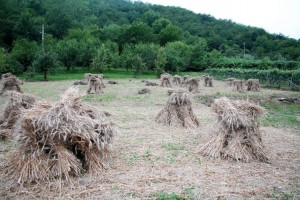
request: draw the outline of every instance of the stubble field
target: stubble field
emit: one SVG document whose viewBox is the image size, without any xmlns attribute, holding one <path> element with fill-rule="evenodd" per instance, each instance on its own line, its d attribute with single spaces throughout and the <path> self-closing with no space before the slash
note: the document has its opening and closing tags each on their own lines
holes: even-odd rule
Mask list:
<svg viewBox="0 0 300 200">
<path fill-rule="evenodd" d="M 220 160 L 212 160 L 199 154 L 199 149 L 208 139 L 216 121 L 216 117 L 209 107 L 201 103 L 211 97 L 227 96 L 232 98 L 245 99 L 249 98 L 262 105 L 271 103 L 279 107 L 283 105 L 272 100 L 273 97 L 300 97 L 299 93 L 288 91 L 265 89 L 258 93 L 248 92 L 241 94 L 236 93 L 222 81 L 215 81 L 213 88 L 204 87 L 202 80 L 199 94 L 193 96 L 192 102 L 193 111 L 201 123 L 200 127 L 193 129 L 166 127 L 155 122 L 154 117 L 163 107 L 168 98 L 167 89 L 159 86 L 150 87 L 145 85 L 140 79 L 113 79 L 119 82 L 115 85 L 106 84 L 109 80 L 105 80 L 106 86 L 102 95 L 85 95 L 88 86 L 78 86 L 82 95 L 82 101 L 112 114 L 107 120 L 114 122 L 119 133 L 115 138 L 110 160 L 111 167 L 98 176 L 92 176 L 85 174 L 78 178 L 73 178 L 70 182 L 58 181 L 19 186 L 11 181 L 0 180 L 0 199 L 173 199 L 177 198 L 196 199 L 242 199 L 246 198 L 261 199 L 300 199 L 300 129 L 297 123 L 300 117 L 299 104 L 295 105 L 292 116 L 294 123 L 279 121 L 272 119 L 278 114 L 270 112 L 261 118 L 263 141 L 271 158 L 271 164 L 258 162 L 245 163 Z M 51 82 L 28 82 L 21 86 L 24 92 L 32 94 L 42 99 L 56 101 L 65 90 L 72 86 L 73 81 L 55 81 Z M 0 141 L 0 162 L 4 162 L 2 158 L 14 147 L 13 142 L 6 142 Z M 151 94 L 140 95 L 136 92 L 141 89 L 146 87 L 151 90 Z M 0 97 L 0 103 L 1 107 L 5 104 L 6 98 Z M 289 114 L 281 113 L 284 121 Z M 149 81 L 160 83 L 158 79 Z M 174 86 L 176 90 L 180 86 Z"/>
</svg>

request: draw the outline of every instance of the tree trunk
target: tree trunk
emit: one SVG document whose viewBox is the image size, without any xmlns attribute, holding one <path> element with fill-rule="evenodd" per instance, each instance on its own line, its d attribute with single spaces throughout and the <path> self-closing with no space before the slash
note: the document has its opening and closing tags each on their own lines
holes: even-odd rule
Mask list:
<svg viewBox="0 0 300 200">
<path fill-rule="evenodd" d="M 44 80 L 47 80 L 47 71 L 45 69 L 44 74 Z"/>
</svg>

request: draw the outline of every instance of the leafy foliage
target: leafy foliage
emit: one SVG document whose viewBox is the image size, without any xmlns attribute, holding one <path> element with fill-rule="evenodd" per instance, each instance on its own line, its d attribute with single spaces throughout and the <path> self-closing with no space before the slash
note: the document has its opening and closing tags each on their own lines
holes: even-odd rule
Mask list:
<svg viewBox="0 0 300 200">
<path fill-rule="evenodd" d="M 44 24 L 46 33 L 44 43 L 44 51 L 52 51 L 58 54 L 58 59 L 68 71 L 80 66 L 88 67 L 97 64 L 93 60 L 100 46 L 105 45 L 110 58 L 106 61 L 107 65 L 103 69 L 111 67 L 123 67 L 127 69 L 133 69 L 133 63 L 141 59 L 143 66 L 140 70 L 153 70 L 174 72 L 183 70 L 196 71 L 202 71 L 208 68 L 278 69 L 283 70 L 297 70 L 300 66 L 300 42 L 279 34 L 270 34 L 260 28 L 244 26 L 228 20 L 218 20 L 211 16 L 203 14 L 196 14 L 190 11 L 176 7 L 167 7 L 134 1 L 120 0 L 67 0 L 63 1 L 51 0 L 44 1 L 22 0 L 0 0 L 0 27 L 6 27 L 0 30 L 0 47 L 5 49 L 6 54 L 1 53 L 5 64 L 1 64 L 1 70 L 19 73 L 26 72 L 33 63 L 36 53 L 40 50 L 41 38 L 41 25 Z M 158 57 L 159 47 L 164 47 L 167 62 L 158 66 L 155 61 L 164 59 Z"/>
<path fill-rule="evenodd" d="M 52 71 L 59 66 L 59 63 L 57 58 L 57 54 L 54 52 L 49 51 L 47 52 L 41 51 L 43 52 L 38 53 L 35 60 L 34 61 L 32 67 L 33 68 L 32 71 L 34 71 L 43 72 L 44 76 L 44 80 L 47 80 L 47 73 L 50 71 Z"/>
</svg>

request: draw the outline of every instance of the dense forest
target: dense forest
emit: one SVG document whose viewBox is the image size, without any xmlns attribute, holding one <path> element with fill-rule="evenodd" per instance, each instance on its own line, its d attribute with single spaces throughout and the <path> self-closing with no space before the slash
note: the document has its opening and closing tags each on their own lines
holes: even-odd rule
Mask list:
<svg viewBox="0 0 300 200">
<path fill-rule="evenodd" d="M 147 4 L 138 1 L 120 0 L 15 0 L 0 0 L 0 73 L 6 72 L 21 73 L 25 72 L 30 75 L 40 71 L 46 73 L 57 67 L 72 70 L 79 66 L 102 70 L 110 68 L 124 68 L 139 73 L 145 70 L 155 70 L 159 73 L 165 71 L 173 72 L 180 71 L 199 71 L 215 67 L 229 67 L 268 69 L 273 68 L 294 70 L 299 69 L 300 53 L 300 40 L 292 39 L 280 34 L 269 34 L 264 29 L 246 26 L 227 20 L 218 20 L 209 15 L 199 14 L 177 7 L 170 7 Z M 45 34 L 42 41 L 42 24 L 44 28 Z"/>
</svg>

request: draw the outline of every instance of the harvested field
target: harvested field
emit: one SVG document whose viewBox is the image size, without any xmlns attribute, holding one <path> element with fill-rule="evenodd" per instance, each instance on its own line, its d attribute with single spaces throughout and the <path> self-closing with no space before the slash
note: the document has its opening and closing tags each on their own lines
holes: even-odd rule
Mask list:
<svg viewBox="0 0 300 200">
<path fill-rule="evenodd" d="M 232 88 L 223 81 L 214 80 L 214 87 L 205 87 L 201 83 L 199 87 L 201 93 L 193 95 L 192 101 L 194 113 L 201 123 L 199 127 L 192 129 L 168 127 L 161 124 L 157 124 L 154 119 L 169 97 L 167 93 L 167 88 L 156 86 L 151 87 L 151 95 L 140 95 L 136 92 L 145 87 L 140 79 L 133 79 L 129 83 L 128 79 L 116 79 L 118 85 L 107 85 L 103 94 L 84 95 L 81 101 L 113 114 L 109 118 L 114 122 L 120 133 L 115 137 L 110 160 L 111 167 L 98 176 L 92 176 L 83 172 L 81 177 L 73 178 L 69 181 L 59 180 L 45 183 L 25 184 L 21 187 L 11 181 L 4 182 L 0 176 L 0 191 L 1 199 L 156 199 L 161 192 L 174 193 L 183 198 L 196 199 L 244 199 L 248 198 L 257 199 L 300 199 L 300 126 L 290 127 L 277 126 L 277 127 L 261 125 L 263 143 L 271 155 L 270 164 L 256 161 L 246 163 L 222 160 L 214 160 L 208 157 L 202 157 L 198 149 L 207 142 L 214 125 L 217 119 L 211 108 L 201 103 L 201 98 L 206 96 L 231 97 L 238 99 L 253 99 L 257 102 L 268 102 L 271 96 L 291 96 L 300 98 L 299 93 L 287 91 L 273 90 L 262 88 L 260 93 L 250 92 L 240 93 L 232 92 Z M 73 85 L 73 81 L 58 81 L 56 82 L 26 82 L 22 87 L 22 91 L 46 100 L 57 101 L 61 93 Z M 0 166 L 5 155 L 14 148 L 14 143 L 5 141 L 0 143 Z M 85 94 L 88 85 L 79 85 L 80 94 Z M 7 99 L 0 97 L 0 106 L 3 107 Z M 261 117 L 266 119 L 268 113 Z M 173 86 L 174 89 L 179 89 L 179 86 Z M 152 82 L 157 82 L 157 80 L 148 80 Z"/>
</svg>

